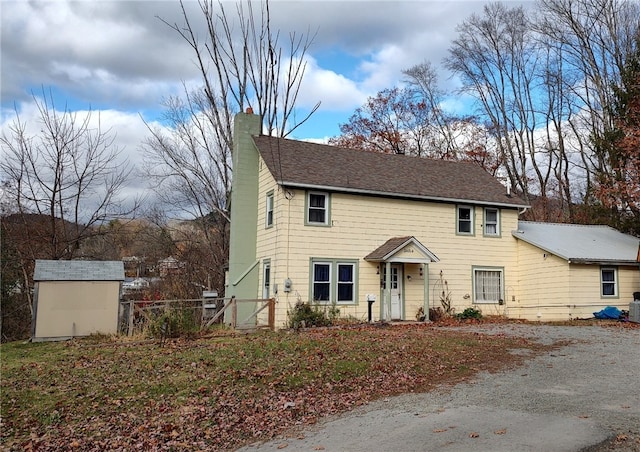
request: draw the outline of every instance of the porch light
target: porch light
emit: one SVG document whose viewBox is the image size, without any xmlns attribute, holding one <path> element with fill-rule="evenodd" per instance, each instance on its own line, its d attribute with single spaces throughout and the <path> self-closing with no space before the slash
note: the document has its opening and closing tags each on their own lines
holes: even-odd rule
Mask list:
<svg viewBox="0 0 640 452">
<path fill-rule="evenodd" d="M 423 267 L 421 264 L 419 267 L 419 274 L 422 278 L 423 274 Z"/>
</svg>

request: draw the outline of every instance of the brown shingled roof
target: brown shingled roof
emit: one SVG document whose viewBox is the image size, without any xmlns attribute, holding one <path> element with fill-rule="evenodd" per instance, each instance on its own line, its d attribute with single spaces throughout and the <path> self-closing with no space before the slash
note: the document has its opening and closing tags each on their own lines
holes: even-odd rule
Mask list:
<svg viewBox="0 0 640 452">
<path fill-rule="evenodd" d="M 429 250 L 413 236 L 404 236 L 402 237 L 397 237 L 389 239 L 382 245 L 367 255 L 364 259 L 370 261 L 382 261 L 386 260 L 399 250 L 407 245 L 412 243 L 420 249 L 421 249 L 425 256 L 434 262 L 438 262 L 439 260 L 436 255 Z"/>
<path fill-rule="evenodd" d="M 384 259 L 386 255 L 392 252 L 408 242 L 412 238 L 410 235 L 405 237 L 398 237 L 390 239 L 378 248 L 365 257 L 365 260 L 380 260 Z"/>
<path fill-rule="evenodd" d="M 253 137 L 256 146 L 270 171 L 278 183 L 285 186 L 311 188 L 388 196 L 499 205 L 510 207 L 523 207 L 528 205 L 516 196 L 508 196 L 503 185 L 475 163 L 436 160 L 400 155 L 376 153 L 260 135 Z"/>
</svg>

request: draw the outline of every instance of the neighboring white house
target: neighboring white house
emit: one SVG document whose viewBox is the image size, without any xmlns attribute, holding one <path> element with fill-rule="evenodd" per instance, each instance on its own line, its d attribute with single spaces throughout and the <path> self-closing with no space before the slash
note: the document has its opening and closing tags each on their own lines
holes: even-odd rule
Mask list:
<svg viewBox="0 0 640 452">
<path fill-rule="evenodd" d="M 62 340 L 80 336 L 87 336 L 94 333 L 116 334 L 118 330 L 118 318 L 121 283 L 124 279 L 124 266 L 122 261 L 44 260 L 36 260 L 34 274 L 35 289 L 34 294 L 34 309 L 32 327 L 32 341 Z"/>
</svg>

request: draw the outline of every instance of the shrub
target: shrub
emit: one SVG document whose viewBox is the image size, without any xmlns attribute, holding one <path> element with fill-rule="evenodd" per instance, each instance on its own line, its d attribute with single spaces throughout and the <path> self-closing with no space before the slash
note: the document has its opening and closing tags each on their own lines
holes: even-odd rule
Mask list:
<svg viewBox="0 0 640 452">
<path fill-rule="evenodd" d="M 445 315 L 445 314 L 442 308 L 438 307 L 434 308 L 429 308 L 429 319 L 434 322 L 437 322 L 441 320 Z"/>
<path fill-rule="evenodd" d="M 467 308 L 461 313 L 456 314 L 455 317 L 458 319 L 481 319 L 482 315 L 481 311 L 476 308 L 472 307 L 468 307 L 470 308 Z"/>
<path fill-rule="evenodd" d="M 307 327 L 315 327 L 330 326 L 338 318 L 340 310 L 335 305 L 335 304 L 329 307 L 321 306 L 307 302 L 298 301 L 291 310 L 287 311 L 288 319 L 288 326 L 295 329 Z"/>
<path fill-rule="evenodd" d="M 198 330 L 193 314 L 189 309 L 168 309 L 154 316 L 148 327 L 148 334 L 155 338 L 175 338 L 185 336 L 189 336 L 195 334 Z"/>
</svg>

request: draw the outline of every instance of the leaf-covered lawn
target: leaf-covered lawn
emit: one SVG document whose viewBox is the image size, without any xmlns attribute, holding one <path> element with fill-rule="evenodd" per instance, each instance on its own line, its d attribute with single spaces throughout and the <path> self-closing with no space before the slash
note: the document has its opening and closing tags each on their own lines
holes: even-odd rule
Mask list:
<svg viewBox="0 0 640 452">
<path fill-rule="evenodd" d="M 270 332 L 241 336 L 212 336 L 195 340 L 175 340 L 161 347 L 157 342 L 133 343 L 117 339 L 100 343 L 88 339 L 59 343 L 14 343 L 2 345 L 1 440 L 5 449 L 26 450 L 129 450 L 170 449 L 174 450 L 231 449 L 252 441 L 271 438 L 293 426 L 317 422 L 320 417 L 345 411 L 378 398 L 401 393 L 428 391 L 436 385 L 457 383 L 483 370 L 493 371 L 521 363 L 523 356 L 507 353 L 509 349 L 524 348 L 540 351 L 543 347 L 522 339 L 465 332 L 454 332 L 427 325 L 323 329 L 300 332 Z"/>
</svg>

